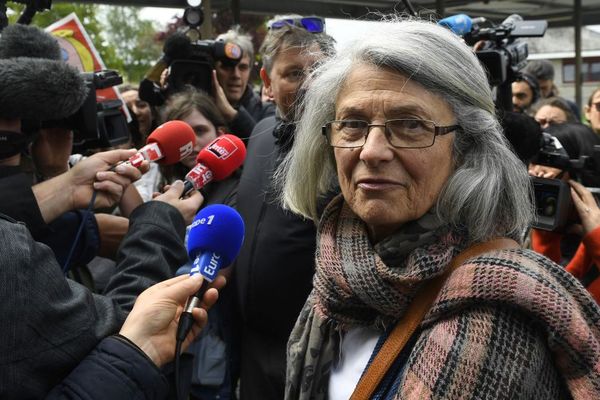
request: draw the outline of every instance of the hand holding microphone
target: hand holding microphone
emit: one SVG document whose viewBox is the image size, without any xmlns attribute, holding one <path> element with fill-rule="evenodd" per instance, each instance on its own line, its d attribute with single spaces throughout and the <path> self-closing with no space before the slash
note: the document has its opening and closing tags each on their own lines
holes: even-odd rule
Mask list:
<svg viewBox="0 0 600 400">
<path fill-rule="evenodd" d="M 185 178 L 185 182 L 184 195 L 193 189 L 200 189 L 212 181 L 221 181 L 228 177 L 243 164 L 246 154 L 246 149 L 241 139 L 234 135 L 226 134 L 217 138 L 200 151 L 197 158 L 197 165 L 189 171 Z"/>
<path fill-rule="evenodd" d="M 181 315 L 177 333 L 177 339 L 183 341 L 189 332 L 193 323 L 192 314 L 193 309 L 199 305 L 210 283 L 214 281 L 221 267 L 229 265 L 238 254 L 241 248 L 244 237 L 244 222 L 236 210 L 226 205 L 216 204 L 205 207 L 194 218 L 188 237 L 188 256 L 193 260 L 193 267 L 189 275 L 201 274 L 204 279 L 202 286 L 194 296 L 190 297 Z"/>
</svg>

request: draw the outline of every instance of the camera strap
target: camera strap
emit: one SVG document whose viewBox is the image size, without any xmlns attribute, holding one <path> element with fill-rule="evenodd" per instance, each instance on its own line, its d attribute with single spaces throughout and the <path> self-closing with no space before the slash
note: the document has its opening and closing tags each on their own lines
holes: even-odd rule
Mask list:
<svg viewBox="0 0 600 400">
<path fill-rule="evenodd" d="M 26 150 L 31 140 L 31 136 L 24 133 L 16 132 L 12 131 L 0 130 L 0 160 L 8 158 L 18 154 Z"/>
</svg>

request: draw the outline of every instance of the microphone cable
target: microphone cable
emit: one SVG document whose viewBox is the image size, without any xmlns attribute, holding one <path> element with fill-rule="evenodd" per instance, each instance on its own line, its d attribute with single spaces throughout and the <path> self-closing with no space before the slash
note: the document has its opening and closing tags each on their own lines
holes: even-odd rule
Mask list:
<svg viewBox="0 0 600 400">
<path fill-rule="evenodd" d="M 93 209 L 97 195 L 97 191 L 93 190 L 92 196 L 87 208 L 84 213 L 83 217 L 73 243 L 71 247 L 67 257 L 62 268 L 64 276 L 66 275 L 70 268 L 70 263 L 74 253 L 76 247 L 88 218 L 92 214 Z"/>
</svg>

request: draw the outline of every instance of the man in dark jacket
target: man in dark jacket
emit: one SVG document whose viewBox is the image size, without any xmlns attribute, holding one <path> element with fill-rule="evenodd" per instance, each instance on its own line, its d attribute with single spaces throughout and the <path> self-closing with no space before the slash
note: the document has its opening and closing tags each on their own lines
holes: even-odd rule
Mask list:
<svg viewBox="0 0 600 400">
<path fill-rule="evenodd" d="M 172 277 L 176 269 L 188 259 L 183 243 L 186 223 L 190 223 L 194 213 L 203 199 L 199 193 L 180 201 L 183 185 L 180 181 L 155 201 L 145 203 L 131 214 L 129 232 L 122 242 L 117 259 L 117 271 L 108 283 L 103 295 L 95 295 L 82 285 L 65 278 L 50 249 L 45 245 L 35 242 L 24 225 L 4 216 L 0 220 L 0 313 L 4 322 L 0 333 L 0 399 L 40 398 L 63 379 L 103 338 L 117 332 L 139 293 L 155 283 Z"/>
<path fill-rule="evenodd" d="M 298 26 L 284 25 L 279 28 L 270 30 L 261 48 L 264 66 L 260 73 L 266 88 L 271 93 L 277 106 L 277 116 L 265 119 L 256 125 L 249 140 L 247 156 L 238 188 L 237 207 L 247 226 L 245 241 L 234 268 L 241 318 L 241 399 L 282 399 L 285 385 L 285 359 L 287 339 L 310 290 L 314 270 L 315 224 L 280 208 L 276 200 L 271 178 L 274 170 L 289 150 L 293 140 L 297 95 L 305 75 L 314 63 L 333 50 L 333 40 L 323 32 L 311 33 Z"/>
</svg>

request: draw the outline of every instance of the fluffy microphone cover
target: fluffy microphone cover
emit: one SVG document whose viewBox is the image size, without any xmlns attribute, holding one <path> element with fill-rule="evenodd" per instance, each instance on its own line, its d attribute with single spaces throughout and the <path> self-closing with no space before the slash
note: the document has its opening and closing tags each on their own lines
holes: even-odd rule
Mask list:
<svg viewBox="0 0 600 400">
<path fill-rule="evenodd" d="M 19 24 L 13 24 L 6 27 L 2 32 L 0 39 L 0 58 L 5 59 L 19 57 L 41 58 L 45 59 L 58 60 L 62 59 L 61 51 L 57 40 L 50 34 L 37 27 Z"/>
<path fill-rule="evenodd" d="M 0 118 L 10 119 L 14 118 L 44 120 L 64 118 L 76 112 L 84 100 L 88 90 L 79 71 L 63 62 L 33 58 L 13 58 L 11 59 L 0 60 Z"/>
</svg>

